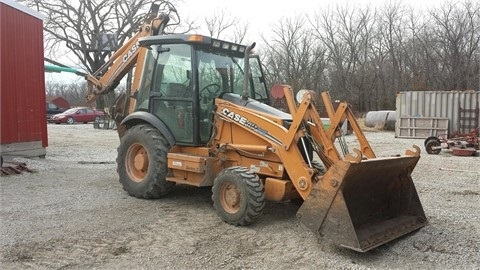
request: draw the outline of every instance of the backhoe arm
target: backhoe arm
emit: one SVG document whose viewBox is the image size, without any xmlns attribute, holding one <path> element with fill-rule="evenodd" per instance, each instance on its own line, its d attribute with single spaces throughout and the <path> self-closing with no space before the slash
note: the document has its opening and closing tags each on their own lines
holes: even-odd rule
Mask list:
<svg viewBox="0 0 480 270">
<path fill-rule="evenodd" d="M 139 59 L 139 54 L 138 39 L 144 37 L 163 34 L 164 29 L 169 20 L 169 16 L 165 14 L 158 14 L 159 10 L 159 4 L 152 4 L 152 7 L 144 22 L 137 33 L 131 38 L 118 50 L 111 56 L 108 62 L 107 62 L 94 73 L 86 75 L 87 83 L 87 102 L 91 102 L 95 101 L 98 95 L 103 95 L 113 91 L 123 77 L 134 67 L 138 60 L 142 61 L 144 59 Z"/>
</svg>

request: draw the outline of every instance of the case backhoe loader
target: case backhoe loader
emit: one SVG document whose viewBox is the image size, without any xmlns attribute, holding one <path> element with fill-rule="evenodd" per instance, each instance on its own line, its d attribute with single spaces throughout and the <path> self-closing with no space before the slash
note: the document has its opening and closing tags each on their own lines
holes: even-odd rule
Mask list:
<svg viewBox="0 0 480 270">
<path fill-rule="evenodd" d="M 120 144 L 118 149 L 117 168 L 120 182 L 127 193 L 138 198 L 153 199 L 167 195 L 174 185 L 211 186 L 213 205 L 221 220 L 234 225 L 249 225 L 261 216 L 266 200 L 277 201 L 296 199 L 304 200 L 296 216 L 321 238 L 357 251 L 364 252 L 422 227 L 427 221 L 411 177 L 412 172 L 421 156 L 417 146 L 401 155 L 390 157 L 376 157 L 347 104 L 343 102 L 334 112 L 328 93 L 321 94 L 331 121 L 329 128 L 325 128 L 317 112 L 312 91 L 301 91 L 300 100 L 295 101 L 292 89 L 286 85 L 275 85 L 275 91 L 284 91 L 290 113 L 282 112 L 255 99 L 268 98 L 259 58 L 250 58 L 251 47 L 198 35 L 150 35 L 136 40 L 137 63 L 129 109 L 119 123 Z M 341 133 L 340 125 L 348 119 L 360 145 L 352 154 L 348 153 L 344 143 L 338 144 Z M 107 78 L 109 70 L 98 81 L 110 81 L 117 78 Z"/>
</svg>

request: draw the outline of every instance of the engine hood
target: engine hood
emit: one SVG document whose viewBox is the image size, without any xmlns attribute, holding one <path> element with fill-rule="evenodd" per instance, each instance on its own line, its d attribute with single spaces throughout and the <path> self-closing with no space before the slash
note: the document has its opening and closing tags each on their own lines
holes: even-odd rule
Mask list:
<svg viewBox="0 0 480 270">
<path fill-rule="evenodd" d="M 250 98 L 246 100 L 242 99 L 240 95 L 233 93 L 224 93 L 220 98 L 224 100 L 232 103 L 238 105 L 257 111 L 261 113 L 272 115 L 273 117 L 281 119 L 287 121 L 292 120 L 292 116 L 289 114 L 277 109 L 255 100 Z"/>
</svg>

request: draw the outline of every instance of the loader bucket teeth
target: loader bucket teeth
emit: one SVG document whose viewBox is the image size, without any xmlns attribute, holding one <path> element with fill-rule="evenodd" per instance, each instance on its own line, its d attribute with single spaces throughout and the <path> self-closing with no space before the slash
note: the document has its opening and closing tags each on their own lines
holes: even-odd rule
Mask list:
<svg viewBox="0 0 480 270">
<path fill-rule="evenodd" d="M 312 191 L 299 209 L 297 215 L 303 223 L 322 238 L 335 244 L 361 252 L 364 252 L 425 226 L 427 222 L 423 209 L 411 177 L 411 173 L 419 159 L 419 155 L 399 157 L 369 159 L 358 163 L 343 161 L 336 162 L 315 185 Z"/>
</svg>

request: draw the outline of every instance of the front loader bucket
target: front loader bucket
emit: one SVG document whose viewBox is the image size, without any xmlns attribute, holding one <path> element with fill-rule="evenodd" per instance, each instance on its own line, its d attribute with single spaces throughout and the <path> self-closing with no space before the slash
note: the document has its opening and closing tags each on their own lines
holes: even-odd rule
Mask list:
<svg viewBox="0 0 480 270">
<path fill-rule="evenodd" d="M 324 176 L 316 183 L 311 192 L 298 211 L 297 215 L 305 225 L 320 235 L 321 238 L 356 251 L 364 252 L 425 226 L 427 222 L 423 209 L 411 177 L 411 173 L 419 159 L 419 155 L 385 158 L 378 158 L 357 162 L 339 161 L 332 165 Z"/>
</svg>

